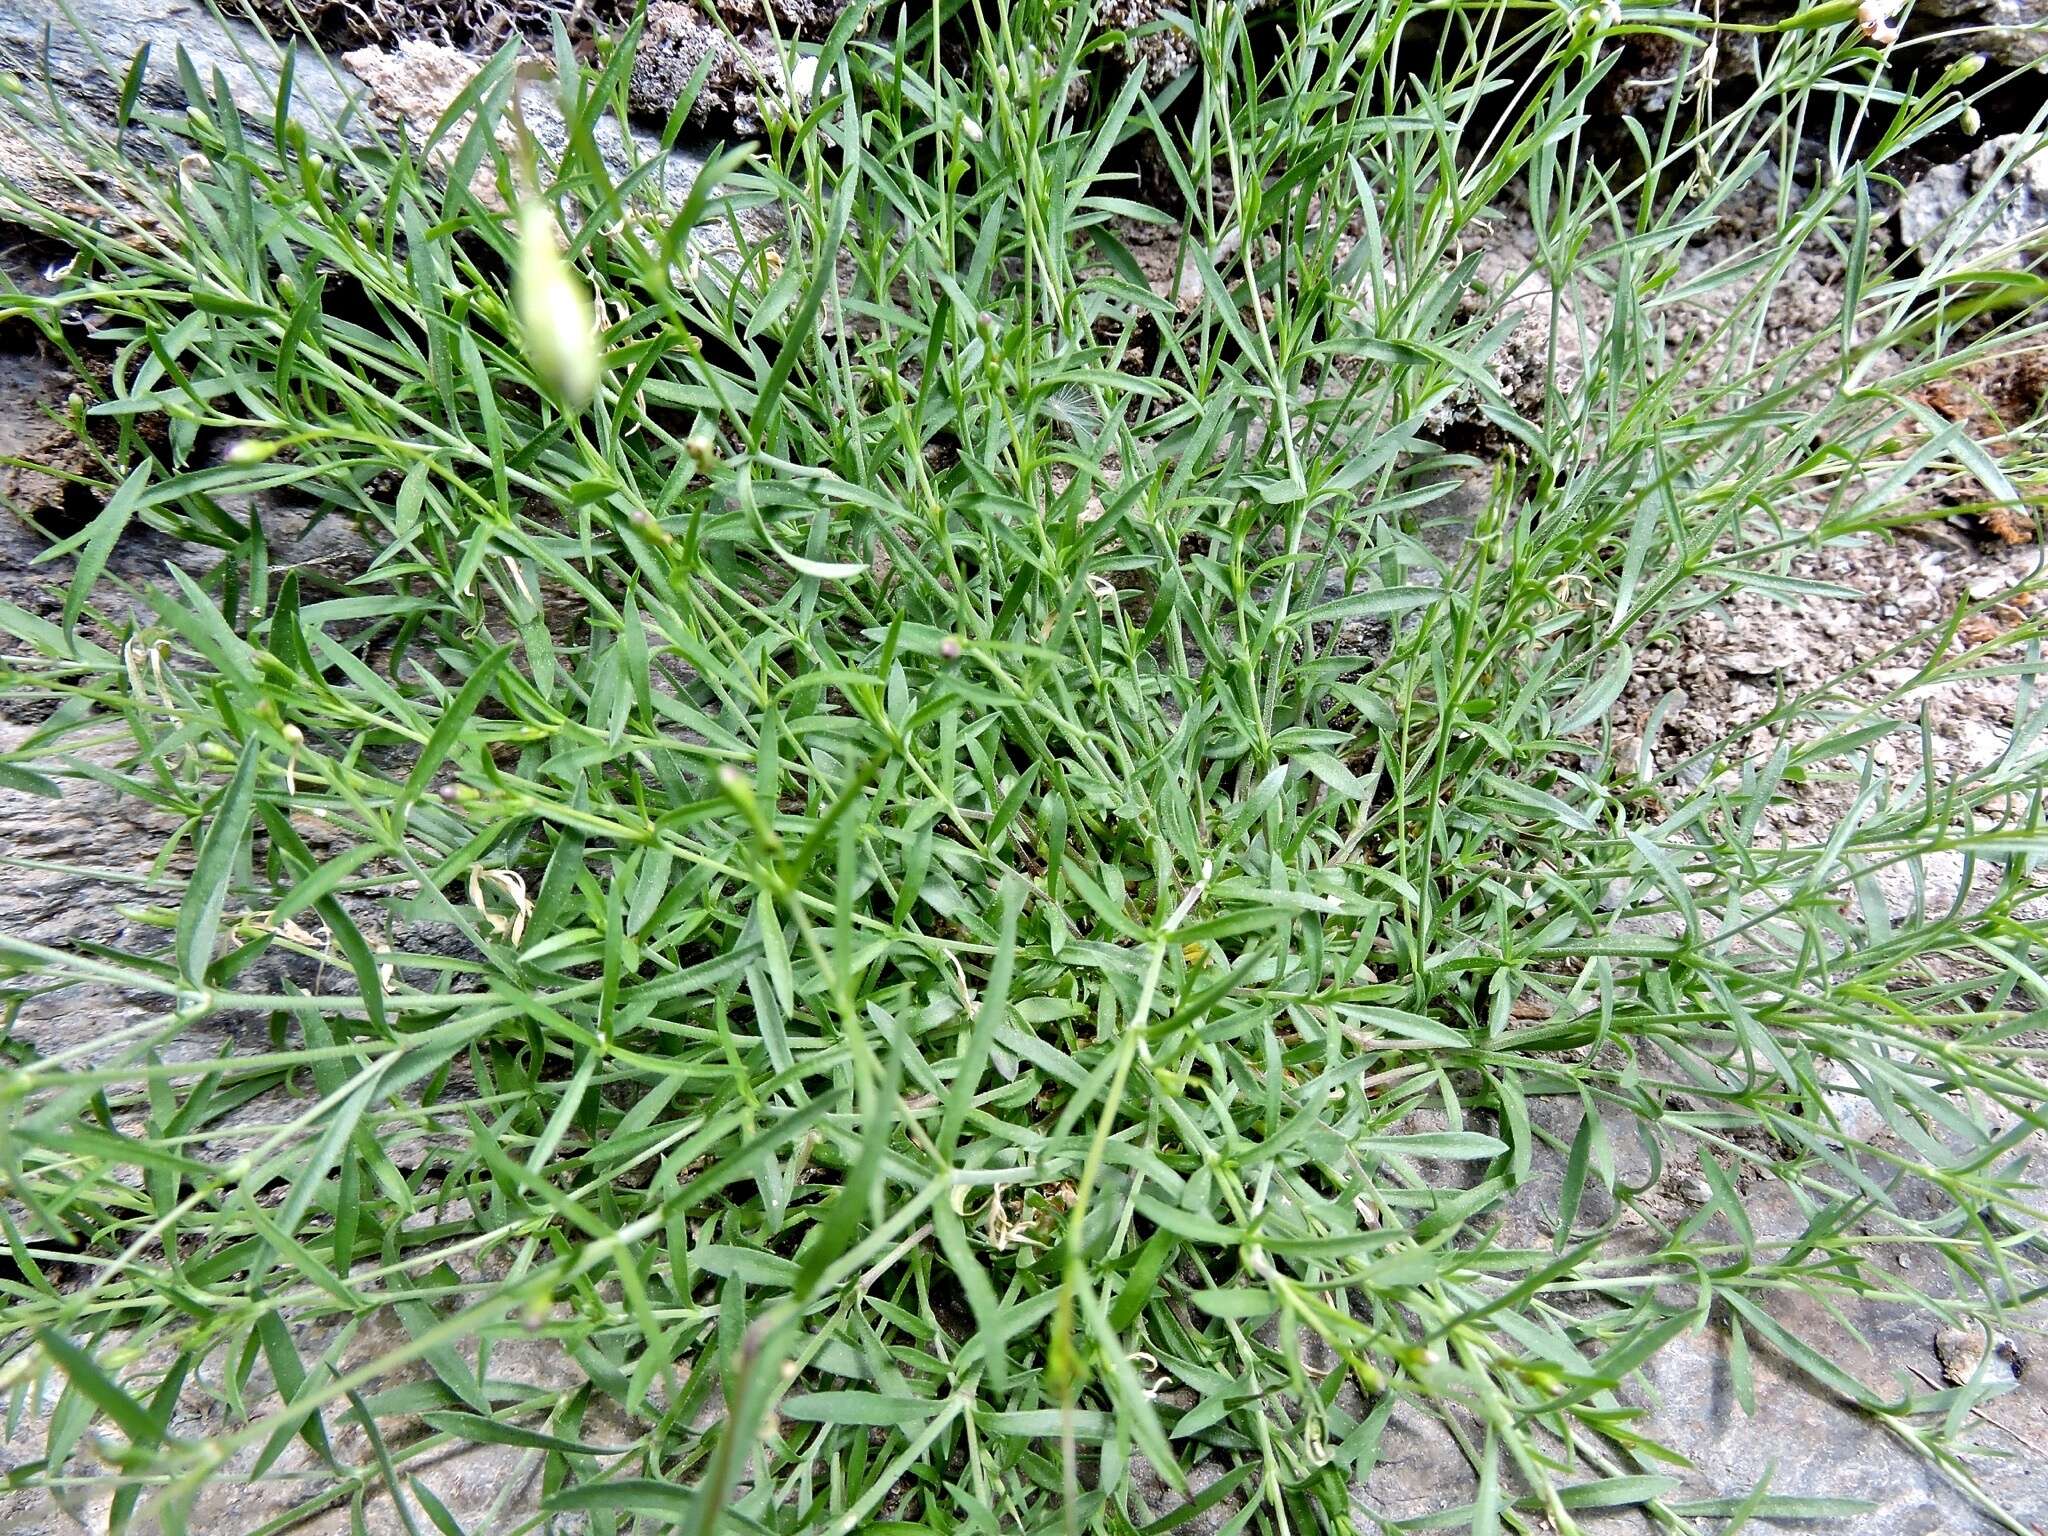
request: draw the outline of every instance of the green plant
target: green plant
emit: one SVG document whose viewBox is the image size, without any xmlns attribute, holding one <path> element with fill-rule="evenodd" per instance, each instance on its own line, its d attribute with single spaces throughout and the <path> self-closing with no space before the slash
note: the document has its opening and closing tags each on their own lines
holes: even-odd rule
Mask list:
<svg viewBox="0 0 2048 1536">
<path fill-rule="evenodd" d="M 541 1470 L 480 1528 L 510 1533 L 580 1514 L 597 1530 L 1132 1529 L 1136 1456 L 1168 1484 L 1205 1462 L 1203 1504 L 1257 1530 L 1343 1529 L 1394 1405 L 1438 1415 L 1476 1470 L 1471 1528 L 1576 1531 L 1574 1511 L 1632 1504 L 1672 1531 L 1721 1514 L 1823 1516 L 1825 1500 L 1677 1501 L 1624 1391 L 1638 1366 L 1711 1313 L 1868 1409 L 1974 1489 L 1955 1440 L 1986 1385 L 1881 1400 L 1773 1318 L 1776 1296 L 1891 1297 L 1991 1322 L 2040 1292 L 2040 1197 L 2022 1154 L 2039 1109 L 2040 933 L 2020 915 L 2043 843 L 2037 641 L 2009 750 L 1979 772 L 1879 776 L 1863 754 L 1915 724 L 1896 707 L 1983 660 L 1948 648 L 1883 702 L 1785 697 L 1775 752 L 1636 762 L 1607 723 L 1639 647 L 1739 587 L 1806 596 L 1791 556 L 1909 517 L 1931 474 L 2038 503 L 2038 462 L 1927 428 L 1905 388 L 2034 337 L 2034 321 L 1875 255 L 1870 192 L 1906 148 L 1965 109 L 1951 85 L 1898 93 L 1830 6 L 1777 28 L 1755 92 L 1715 112 L 1684 90 L 1618 160 L 1586 142 L 1611 35 L 1597 15 L 1310 0 L 1276 20 L 1205 7 L 1198 71 L 1155 92 L 1101 64 L 1084 8 L 1026 5 L 944 18 L 852 10 L 817 55 L 815 96 L 703 170 L 680 208 L 599 146 L 632 50 L 560 69 L 567 147 L 540 175 L 605 318 L 606 376 L 588 409 L 559 409 L 525 355 L 509 296 L 517 234 L 476 181 L 504 187 L 514 58 L 495 58 L 421 144 L 370 142 L 278 114 L 259 134 L 194 75 L 185 116 L 122 112 L 167 175 L 22 86 L 8 108 L 90 159 L 92 219 L 12 200 L 6 212 L 80 252 L 59 293 L 9 302 L 76 358 L 116 436 L 61 616 L 4 608 L 10 692 L 52 709 L 3 766 L 10 785 L 99 785 L 175 823 L 134 905 L 161 949 L 0 943 L 22 999 L 110 985 L 159 1000 L 144 1025 L 19 1051 L 0 1120 L 15 1401 L 61 1377 L 45 1458 L 12 1480 L 115 1497 L 177 1529 L 218 1482 L 309 1478 L 299 1513 L 388 1494 L 410 1532 L 460 1529 L 421 1469 L 452 1444 L 496 1444 Z M 1822 140 L 1811 188 L 1738 263 L 1687 263 L 1720 204 L 1803 136 Z M 1532 212 L 1545 384 L 1518 400 L 1494 367 L 1530 308 L 1518 274 L 1479 288 L 1484 221 L 1514 192 Z M 279 569 L 248 494 L 307 498 L 363 535 L 360 570 Z M 1874 877 L 1942 849 L 2000 871 L 1979 907 L 1892 924 Z M 1818 242 L 1848 265 L 1842 329 L 1776 350 L 1767 325 L 1787 264 Z M 193 564 L 144 589 L 102 574 L 136 522 L 183 541 Z M 1839 814 L 1821 842 L 1767 835 L 1774 801 L 1832 783 Z M 1677 1223 L 1645 1199 L 1667 1159 L 1696 1160 L 1708 1194 Z M 1445 426 L 1503 444 L 1468 504 Z M 1657 14 L 1689 79 L 1715 29 L 1692 13 Z M 1755 1230 L 1744 1180 L 1782 1192 L 1805 1230 Z M 181 1433 L 172 1411 L 194 1391 L 219 1402 L 224 1434 Z M 535 1386 L 492 1365 L 536 1344 L 554 1370 Z M 222 1018 L 268 1029 L 269 1048 L 209 1045 Z M 1652 1172 L 1631 1186 L 1613 1140 L 1632 1131 Z M 1561 1169 L 1556 1200 L 1529 1214 L 1538 1169 Z M 1140 165 L 1186 213 L 1137 199 Z M 105 369 L 63 320 L 85 305 Z"/>
</svg>

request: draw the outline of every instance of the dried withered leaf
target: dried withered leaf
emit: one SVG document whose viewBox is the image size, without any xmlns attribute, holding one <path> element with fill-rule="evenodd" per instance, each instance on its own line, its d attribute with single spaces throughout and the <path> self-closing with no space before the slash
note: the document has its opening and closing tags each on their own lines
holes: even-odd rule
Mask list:
<svg viewBox="0 0 2048 1536">
<path fill-rule="evenodd" d="M 1980 522 L 1993 535 L 2007 544 L 2017 545 L 2033 542 L 2034 528 L 2031 520 L 2015 509 L 2001 505 L 1988 508 L 1980 514 Z"/>
</svg>

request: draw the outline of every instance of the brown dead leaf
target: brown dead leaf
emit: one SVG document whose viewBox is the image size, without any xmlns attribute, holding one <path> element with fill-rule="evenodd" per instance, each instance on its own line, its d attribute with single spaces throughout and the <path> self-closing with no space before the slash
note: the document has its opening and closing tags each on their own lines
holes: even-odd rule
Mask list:
<svg viewBox="0 0 2048 1536">
<path fill-rule="evenodd" d="M 1986 529 L 2003 542 L 2013 546 L 2033 542 L 2034 528 L 2032 521 L 2021 512 L 2009 507 L 2000 505 L 1989 507 L 1980 514 L 1980 521 Z"/>
</svg>

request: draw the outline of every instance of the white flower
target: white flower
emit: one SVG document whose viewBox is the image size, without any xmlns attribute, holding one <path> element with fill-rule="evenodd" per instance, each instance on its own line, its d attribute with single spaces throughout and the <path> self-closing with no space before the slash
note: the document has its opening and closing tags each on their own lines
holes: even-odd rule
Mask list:
<svg viewBox="0 0 2048 1536">
<path fill-rule="evenodd" d="M 522 201 L 519 212 L 520 246 L 515 282 L 515 302 L 527 356 L 541 376 L 574 409 L 581 409 L 595 394 L 601 368 L 593 302 L 589 290 L 565 261 L 557 244 L 554 218 L 537 198 Z"/>
</svg>

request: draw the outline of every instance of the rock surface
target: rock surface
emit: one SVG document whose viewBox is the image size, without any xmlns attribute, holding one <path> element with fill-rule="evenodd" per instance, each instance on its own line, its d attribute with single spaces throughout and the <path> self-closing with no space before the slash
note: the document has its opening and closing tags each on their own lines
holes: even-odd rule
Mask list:
<svg viewBox="0 0 2048 1536">
<path fill-rule="evenodd" d="M 1707 1324 L 1669 1342 L 1621 1398 L 1642 1415 L 1631 1427 L 1683 1455 L 1687 1466 L 1651 1461 L 1622 1471 L 1676 1476 L 1670 1502 L 1742 1498 L 1764 1482 L 1775 1497 L 1854 1501 L 1863 1506 L 1828 1518 L 1764 1521 L 1758 1529 L 1812 1531 L 1830 1536 L 1979 1536 L 2006 1529 L 1875 1416 L 1849 1405 L 1750 1332 L 1739 1355 L 1725 1311 L 1716 1306 Z M 2020 1347 L 2009 1343 L 1986 1362 L 1979 1330 L 1934 1330 L 1924 1311 L 1876 1297 L 1860 1301 L 1781 1291 L 1750 1293 L 1776 1321 L 1878 1401 L 1930 1395 L 1979 1369 L 1991 1392 L 1971 1413 L 1963 1464 L 1990 1497 L 2025 1522 L 2048 1521 L 2048 1471 L 2034 1451 L 2048 1442 L 2048 1370 L 2028 1371 Z M 1370 1470 L 1351 1490 L 1353 1518 L 1361 1532 L 1408 1521 L 1423 1529 L 1462 1529 L 1440 1519 L 1473 1499 L 1477 1478 L 1444 1421 L 1406 1401 L 1387 1417 Z M 1648 1187 L 1623 1211 L 1609 1253 L 1621 1251 L 1652 1221 L 1683 1221 L 1700 1206 L 1700 1175 L 1675 1167 L 1656 1180 L 1629 1127 L 1616 1123 L 1611 1135 L 1620 1183 Z M 1537 1154 L 1530 1180 L 1501 1213 L 1499 1246 L 1548 1245 L 1566 1158 L 1548 1149 Z M 1741 1183 L 1745 1216 L 1765 1244 L 1790 1242 L 1806 1228 L 1810 1215 L 1782 1186 L 1761 1180 Z M 1939 1297 L 1965 1292 L 1968 1285 L 1904 1243 L 1889 1258 L 1903 1281 Z M 1597 1536 L 1645 1536 L 1658 1527 L 1636 1510 L 1583 1513 L 1581 1526 Z M 1183 1502 L 1148 1465 L 1133 1464 L 1135 1486 L 1154 1515 L 1166 1516 Z M 1177 1526 L 1189 1536 L 1219 1536 L 1244 1506 L 1232 1497 Z M 1556 1099 L 1529 1105 L 1539 1125 L 1569 1145 L 1579 1113 Z M 1348 1384 L 1340 1396 L 1331 1439 L 1353 1426 L 1372 1408 Z M 1189 1477 L 1198 1495 L 1226 1473 L 1211 1463 Z M 1601 1220 L 1614 1212 L 1610 1197 L 1588 1186 Z M 1601 1475 L 1583 1462 L 1567 1483 Z M 1447 1163 L 1441 1169 L 1453 1186 L 1461 1174 Z"/>
<path fill-rule="evenodd" d="M 221 81 L 252 131 L 266 131 L 273 120 L 284 55 L 275 41 L 248 22 L 220 18 L 201 0 L 72 0 L 70 17 L 53 17 L 41 0 L 0 0 L 0 69 L 48 85 L 88 126 L 108 131 L 129 64 L 146 46 L 149 51 L 137 107 L 176 117 L 187 105 L 176 62 L 182 51 L 204 81 Z M 358 73 L 368 79 L 372 118 L 354 110 L 366 95 L 364 82 L 325 56 L 302 50 L 292 77 L 292 116 L 307 124 L 363 137 L 371 120 L 406 119 L 418 133 L 432 125 L 419 120 L 434 97 L 421 78 L 430 62 L 441 75 L 473 68 L 422 54 L 418 69 L 382 68 L 374 56 L 362 60 Z M 102 178 L 62 139 L 21 133 L 12 114 L 0 116 L 0 172 L 52 205 L 91 217 L 101 212 L 83 189 Z M 655 203 L 680 202 L 704 163 L 702 156 L 680 148 L 664 151 L 656 140 L 605 118 L 594 129 L 599 149 L 620 175 L 636 160 L 660 159 L 660 174 L 646 182 Z M 522 97 L 523 117 L 545 155 L 567 142 L 562 118 L 538 89 Z M 150 154 L 148 136 L 132 133 L 122 147 L 133 158 Z"/>
<path fill-rule="evenodd" d="M 1957 53 L 1967 50 L 1983 52 L 1994 62 L 2015 67 L 2048 60 L 2048 0 L 1919 0 L 1907 21 L 1905 35 L 1917 36 L 1940 29 L 1966 29 L 1956 36 L 1950 51 Z"/>
<path fill-rule="evenodd" d="M 202 0 L 74 0 L 70 19 L 41 0 L 0 0 L 0 67 L 27 82 L 45 82 L 87 126 L 109 129 L 128 65 L 146 45 L 151 51 L 137 97 L 137 111 L 180 115 L 188 105 L 175 62 L 181 47 L 203 80 L 220 82 L 251 122 L 271 121 L 282 55 L 260 31 L 242 22 L 219 23 Z M 0 114 L 0 172 L 56 207 L 94 212 L 79 183 L 96 179 L 71 146 L 55 139 L 23 136 L 16 113 Z M 300 68 L 294 81 L 294 114 L 310 122 L 341 120 L 349 94 L 331 69 Z M 126 148 L 136 156 L 149 153 L 145 136 L 132 134 Z"/>
<path fill-rule="evenodd" d="M 519 36 L 545 44 L 558 19 L 574 42 L 583 42 L 598 32 L 615 30 L 631 18 L 636 7 L 632 0 L 250 0 L 258 15 L 279 32 L 298 30 L 302 23 L 325 42 L 342 47 L 389 44 L 402 40 L 420 40 L 486 54 Z"/>
<path fill-rule="evenodd" d="M 1900 86 L 1931 63 L 1937 71 L 1973 53 L 2009 70 L 2048 64 L 2048 0 L 1919 0 L 1909 5 L 1901 1 L 1889 8 L 1897 30 L 1882 69 L 1892 72 Z M 1684 97 L 1722 83 L 1755 78 L 1766 66 L 1768 45 L 1755 36 L 1725 35 L 1718 46 L 1708 48 L 1702 32 L 1689 49 L 1675 30 L 1650 31 L 1625 22 L 1611 31 L 1608 47 L 1617 55 L 1600 92 L 1613 112 L 1661 113 L 1676 94 Z M 1766 27 L 1783 19 L 1788 8 L 1771 0 L 1691 0 L 1685 8 L 1702 17 Z M 2020 82 L 1987 107 L 1986 115 L 2001 126 L 2019 127 L 2030 121 L 2041 90 Z"/>
<path fill-rule="evenodd" d="M 646 12 L 646 27 L 629 82 L 629 102 L 634 112 L 650 119 L 666 119 L 702 71 L 702 79 L 688 105 L 687 120 L 699 126 L 728 125 L 739 134 L 758 132 L 768 103 L 791 96 L 788 78 L 775 40 L 766 29 L 752 28 L 732 33 L 684 0 L 654 0 Z"/>
<path fill-rule="evenodd" d="M 1754 1406 L 1736 1387 L 1730 1334 L 1719 1320 L 1671 1345 L 1651 1366 L 1642 1400 L 1651 1431 L 1691 1457 L 1687 1495 L 1740 1495 L 1768 1473 L 1774 1493 L 1865 1498 L 1869 1513 L 1819 1527 L 1842 1536 L 1955 1536 L 1998 1528 L 1873 1418 L 1846 1407 L 1753 1343 Z M 60 943 L 88 937 L 132 945 L 139 941 L 121 907 L 147 898 L 136 883 L 161 835 L 92 784 L 73 783 L 60 803 L 0 790 L 0 851 L 102 872 L 0 884 L 0 929 Z M 1819 676 L 1865 640 L 1862 628 L 1844 638 L 1815 626 L 1816 603 L 1793 630 L 1779 607 L 1703 618 L 1685 659 L 1669 663 L 1696 688 L 1708 677 L 1757 697 L 1729 696 L 1715 734 L 1746 710 L 1766 707 L 1768 689 L 1737 674 Z M 1848 1312 L 1849 1327 L 1817 1303 L 1785 1302 L 1781 1319 L 1878 1392 L 1896 1393 L 1902 1373 L 1924 1386 L 1986 1363 L 1960 1340 L 1931 1335 L 1925 1316 L 1875 1299 Z M 1390 1418 L 1375 1471 L 1354 1494 L 1360 1517 L 1421 1518 L 1470 1499 L 1470 1470 L 1443 1426 L 1406 1406 Z M 1989 1454 L 1970 1463 L 2017 1515 L 2048 1520 L 2041 1447 L 2048 1444 L 2048 1371 L 2025 1373 L 1994 1351 L 2002 1396 L 1983 1405 L 1978 1437 Z M 1939 552 L 1902 545 L 1897 553 L 1828 551 L 1855 568 L 1823 572 L 1836 579 L 1881 572 L 1891 585 L 1864 607 L 1874 616 L 1882 602 L 1906 611 L 1882 617 L 1894 627 L 1915 627 L 1957 597 L 1962 561 L 1923 571 Z M 515 1449 L 480 1447 L 451 1460 L 432 1483 L 466 1525 L 522 1504 L 532 1457 Z M 65 381 L 18 358 L 15 373 L 0 373 L 0 445 L 52 463 L 69 438 L 43 411 L 63 407 Z M 30 566 L 41 541 L 0 515 L 0 595 L 44 611 L 63 580 L 63 565 Z M 83 1012 L 105 1031 L 149 1017 L 148 1000 L 74 991 L 33 1002 L 25 1020 L 48 1040 Z M 242 1536 L 279 1513 L 278 1490 L 222 1484 L 209 1495 L 212 1536 Z M 400 85 L 422 86 L 402 50 L 353 63 L 391 118 L 418 123 L 433 101 L 422 95 L 410 110 L 391 104 Z M 203 58 L 205 30 L 187 24 L 199 8 L 182 0 L 141 0 L 121 13 L 176 37 Z M 32 1536 L 79 1528 L 35 1495 L 0 1495 L 0 1529 Z M 1508 1217 L 1520 1241 L 1548 1241 L 1539 1219 L 1562 1173 L 1550 1159 Z M 175 550 L 140 533 L 117 548 L 115 574 L 139 581 L 158 576 Z M 62 479 L 18 470 L 7 492 L 45 511 L 63 508 Z M 1757 1191 L 1751 1215 L 1760 1230 L 1795 1231 L 1800 1212 Z M 73 89 L 105 91 L 124 57 L 108 42 L 116 69 L 82 63 Z M 307 87 L 305 99 L 338 105 L 356 88 L 340 76 Z M 387 1501 L 370 1499 L 364 1528 L 379 1532 L 403 1529 Z M 1214 1533 L 1241 1506 L 1227 1501 L 1180 1529 Z M 565 1386 L 557 1358 L 502 1370 Z M 23 47 L 17 21 L 30 8 L 0 0 L 1 37 Z M 1697 1173 L 1666 1180 L 1673 1212 L 1698 1194 Z M 35 1455 L 37 1423 L 31 1410 L 23 1437 L 6 1447 L 11 1458 Z M 1641 1528 L 1634 1516 L 1607 1516 L 1592 1527 L 1606 1532 Z M 0 740 L 11 747 L 34 727 L 21 719 Z M 346 1530 L 340 1511 L 305 1530 Z M 1572 1126 L 1562 1118 L 1547 1128 L 1568 1143 Z M 1207 1467 L 1194 1480 L 1207 1487 L 1221 1474 Z M 249 70 L 250 89 L 262 90 L 261 70 Z M 1960 860 L 1946 885 L 1962 886 Z M 1936 594 L 1919 613 L 1920 590 Z"/>
<path fill-rule="evenodd" d="M 1901 236 L 1927 267 L 1947 271 L 1971 268 L 2024 265 L 2048 243 L 2048 138 L 2013 134 L 1985 141 L 1964 160 L 1933 168 L 1907 189 L 1899 211 Z"/>
</svg>

